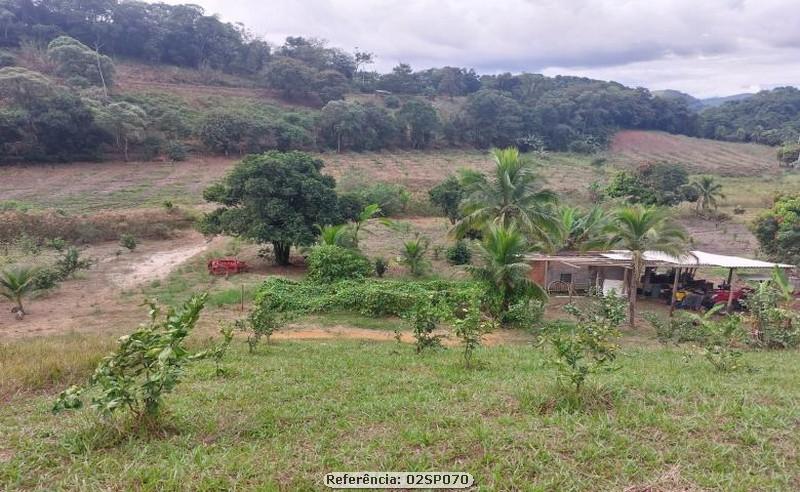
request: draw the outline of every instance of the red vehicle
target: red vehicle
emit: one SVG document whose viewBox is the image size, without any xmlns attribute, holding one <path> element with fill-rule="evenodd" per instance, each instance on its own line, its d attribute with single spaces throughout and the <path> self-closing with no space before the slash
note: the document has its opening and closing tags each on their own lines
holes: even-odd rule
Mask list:
<svg viewBox="0 0 800 492">
<path fill-rule="evenodd" d="M 730 290 L 717 289 L 712 292 L 711 297 L 711 306 L 719 304 L 727 305 L 730 295 Z M 741 288 L 733 291 L 732 303 L 734 307 L 738 309 L 741 308 L 741 301 L 746 298 L 749 293 L 753 290 L 749 288 Z"/>
<path fill-rule="evenodd" d="M 213 275 L 226 275 L 242 273 L 247 271 L 248 267 L 246 263 L 234 258 L 222 258 L 218 259 L 212 259 L 208 261 L 207 265 L 209 273 Z"/>
</svg>

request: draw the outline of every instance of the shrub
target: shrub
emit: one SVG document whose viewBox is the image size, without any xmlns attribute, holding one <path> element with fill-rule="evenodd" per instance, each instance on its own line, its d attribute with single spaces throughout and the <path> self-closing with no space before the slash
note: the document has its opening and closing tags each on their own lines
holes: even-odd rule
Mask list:
<svg viewBox="0 0 800 492">
<path fill-rule="evenodd" d="M 463 240 L 459 240 L 452 246 L 447 249 L 445 254 L 448 262 L 452 265 L 463 265 L 471 263 L 471 252 L 466 241 Z"/>
<path fill-rule="evenodd" d="M 463 355 L 466 367 L 470 369 L 472 362 L 472 357 L 476 348 L 480 346 L 483 336 L 494 328 L 494 326 L 491 320 L 483 320 L 481 313 L 481 302 L 477 297 L 473 297 L 467 302 L 458 307 L 453 322 L 454 333 L 462 342 L 464 349 Z"/>
<path fill-rule="evenodd" d="M 192 355 L 183 344 L 194 328 L 204 307 L 207 294 L 193 296 L 177 310 L 170 309 L 161 321 L 159 307 L 150 301 L 150 322 L 128 335 L 120 338 L 117 350 L 105 358 L 98 366 L 86 387 L 72 386 L 60 394 L 53 407 L 54 412 L 83 407 L 82 394 L 88 387 L 99 386 L 101 391 L 92 399 L 92 406 L 106 416 L 121 410 L 130 410 L 138 423 L 148 427 L 156 422 L 161 410 L 164 395 L 170 392 L 176 387 L 190 362 L 207 354 Z"/>
<path fill-rule="evenodd" d="M 307 259 L 309 279 L 320 282 L 334 282 L 339 280 L 364 278 L 372 274 L 373 268 L 369 260 L 358 252 L 341 246 L 325 244 L 320 244 L 312 248 Z"/>
<path fill-rule="evenodd" d="M 33 284 L 35 290 L 47 290 L 55 288 L 62 279 L 61 273 L 53 268 L 41 268 L 36 273 L 34 277 Z"/>
<path fill-rule="evenodd" d="M 69 247 L 56 262 L 55 267 L 62 281 L 75 274 L 76 271 L 83 269 L 89 269 L 93 262 L 89 259 L 81 258 L 78 249 L 74 247 Z"/>
<path fill-rule="evenodd" d="M 512 304 L 505 313 L 502 313 L 499 320 L 502 325 L 514 328 L 530 329 L 540 323 L 544 314 L 545 308 L 544 302 L 533 299 L 528 299 Z"/>
<path fill-rule="evenodd" d="M 549 340 L 553 350 L 550 361 L 558 370 L 558 379 L 561 384 L 568 383 L 573 386 L 575 393 L 579 393 L 589 375 L 614 369 L 613 364 L 619 347 L 612 341 L 620 336 L 618 328 L 625 318 L 624 299 L 613 294 L 608 296 L 597 295 L 589 308 L 581 308 L 574 304 L 569 304 L 563 309 L 576 318 L 576 324 L 569 329 L 551 334 Z"/>
<path fill-rule="evenodd" d="M 237 327 L 241 330 L 247 332 L 247 341 L 249 352 L 253 353 L 258 345 L 262 337 L 266 337 L 267 344 L 270 344 L 270 339 L 273 333 L 281 328 L 291 319 L 289 313 L 280 313 L 261 304 L 257 304 L 255 309 L 251 311 L 246 320 L 241 320 L 237 323 Z"/>
<path fill-rule="evenodd" d="M 131 234 L 126 233 L 120 236 L 119 244 L 130 251 L 134 251 L 137 246 L 137 242 L 135 237 Z"/>
<path fill-rule="evenodd" d="M 365 279 L 359 280 L 348 280 L 327 284 L 312 282 L 296 282 L 281 278 L 270 278 L 262 284 L 255 296 L 255 304 L 268 310 L 290 313 L 319 313 L 337 311 L 349 311 L 372 317 L 391 316 L 404 316 L 419 302 L 424 299 L 437 304 L 455 305 L 471 296 L 484 295 L 481 286 L 474 282 L 451 282 L 439 280 L 427 281 L 401 281 Z"/>
<path fill-rule="evenodd" d="M 400 108 L 401 104 L 400 100 L 397 96 L 391 95 L 384 97 L 384 103 L 386 107 L 392 109 L 396 109 Z"/>
<path fill-rule="evenodd" d="M 0 52 L 0 68 L 8 67 L 16 65 L 16 58 L 13 54 L 6 52 Z"/>
<path fill-rule="evenodd" d="M 427 349 L 440 347 L 442 336 L 433 334 L 438 324 L 444 316 L 443 312 L 434 303 L 430 302 L 426 299 L 422 299 L 413 306 L 407 318 L 412 328 L 415 341 L 415 349 L 418 354 Z"/>
<path fill-rule="evenodd" d="M 389 263 L 384 257 L 379 257 L 374 259 L 375 272 L 378 277 L 382 278 L 388 269 Z"/>
</svg>

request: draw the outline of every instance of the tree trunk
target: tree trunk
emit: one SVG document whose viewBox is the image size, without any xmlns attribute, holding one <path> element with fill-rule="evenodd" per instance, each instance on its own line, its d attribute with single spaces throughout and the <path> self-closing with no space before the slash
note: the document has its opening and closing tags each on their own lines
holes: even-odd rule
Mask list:
<svg viewBox="0 0 800 492">
<path fill-rule="evenodd" d="M 273 248 L 275 260 L 276 264 L 282 266 L 286 266 L 290 264 L 289 259 L 291 244 L 289 243 L 272 241 Z"/>
</svg>

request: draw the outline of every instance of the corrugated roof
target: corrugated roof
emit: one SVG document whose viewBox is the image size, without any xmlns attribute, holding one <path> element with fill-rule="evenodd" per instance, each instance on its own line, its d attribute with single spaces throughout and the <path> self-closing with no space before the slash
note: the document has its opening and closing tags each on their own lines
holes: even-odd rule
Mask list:
<svg viewBox="0 0 800 492">
<path fill-rule="evenodd" d="M 683 267 L 702 267 L 711 266 L 731 268 L 773 269 L 776 266 L 780 268 L 789 269 L 796 268 L 792 265 L 775 263 L 740 257 L 715 254 L 697 250 L 693 250 L 686 255 L 678 257 L 659 252 L 651 251 L 645 251 L 644 256 L 645 262 L 659 263 Z M 631 260 L 630 252 L 625 250 L 615 250 L 605 253 L 601 253 L 601 256 L 613 260 Z"/>
</svg>

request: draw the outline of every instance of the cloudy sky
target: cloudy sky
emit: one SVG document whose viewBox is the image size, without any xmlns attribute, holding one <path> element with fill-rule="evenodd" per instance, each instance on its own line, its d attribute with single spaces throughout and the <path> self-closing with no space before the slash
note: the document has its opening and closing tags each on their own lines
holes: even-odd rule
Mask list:
<svg viewBox="0 0 800 492">
<path fill-rule="evenodd" d="M 349 51 L 356 47 L 377 54 L 376 69 L 386 72 L 399 61 L 410 63 L 416 69 L 447 65 L 472 67 L 483 74 L 508 71 L 582 75 L 656 89 L 674 88 L 702 97 L 750 92 L 782 85 L 800 85 L 800 2 L 794 0 L 355 0 L 191 0 L 227 21 L 244 23 L 253 33 L 278 44 L 288 35 L 316 36 Z"/>
</svg>

